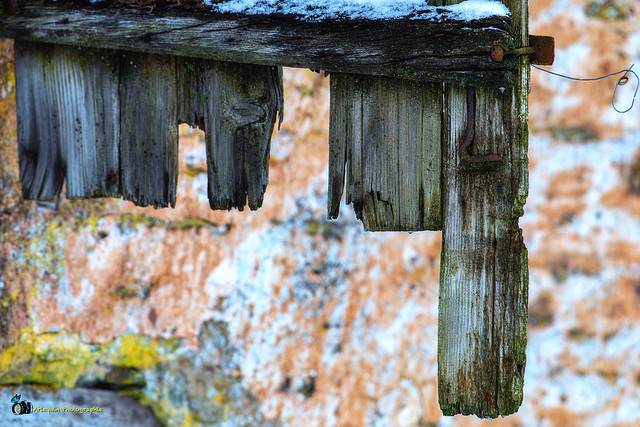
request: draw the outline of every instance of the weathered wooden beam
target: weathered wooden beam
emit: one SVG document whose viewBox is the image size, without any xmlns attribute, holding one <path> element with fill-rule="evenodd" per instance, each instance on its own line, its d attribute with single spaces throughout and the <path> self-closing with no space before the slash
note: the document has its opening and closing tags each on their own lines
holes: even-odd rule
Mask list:
<svg viewBox="0 0 640 427">
<path fill-rule="evenodd" d="M 467 88 L 452 84 L 446 84 L 443 150 L 443 210 L 444 214 L 439 303 L 438 352 L 438 390 L 440 407 L 445 415 L 470 414 L 491 418 L 516 412 L 522 402 L 525 365 L 528 281 L 527 253 L 518 223 L 528 191 L 527 128 L 528 65 L 526 57 L 521 57 L 516 87 L 502 91 L 488 88 L 476 89 L 476 96 L 467 97 Z M 466 118 L 468 101 L 474 107 L 469 110 L 474 117 L 470 124 L 474 135 L 470 154 L 499 154 L 503 159 L 490 163 L 468 163 L 461 158 L 460 145 L 468 134 Z M 510 8 L 519 43 L 526 47 L 528 13 L 527 0 L 502 0 Z"/>
<path fill-rule="evenodd" d="M 121 184 L 123 197 L 141 206 L 167 207 L 175 205 L 178 170 L 178 131 L 176 85 L 176 57 L 127 52 L 120 52 L 120 104 L 121 108 L 120 119 Z"/>
<path fill-rule="evenodd" d="M 347 176 L 346 183 L 347 203 L 352 203 L 357 217 L 362 220 L 366 231 L 405 231 L 436 230 L 441 228 L 441 114 L 442 106 L 441 85 L 376 76 L 331 74 L 329 195 L 328 214 L 330 218 L 337 218 L 344 180 L 346 162 Z"/>
<path fill-rule="evenodd" d="M 289 15 L 238 15 L 184 10 L 179 7 L 163 6 L 161 2 L 152 11 L 118 7 L 93 6 L 63 1 L 43 5 L 40 0 L 21 0 L 18 14 L 11 16 L 0 12 L 0 36 L 34 41 L 195 57 L 241 63 L 308 68 L 336 72 L 386 76 L 417 80 L 456 82 L 480 86 L 509 87 L 515 83 L 517 63 L 515 56 L 508 56 L 500 63 L 490 60 L 490 48 L 498 43 L 508 52 L 515 45 L 510 17 L 498 16 L 469 21 L 448 19 L 444 10 L 441 22 L 425 19 L 359 20 L 327 20 L 319 22 L 306 22 Z"/>
<path fill-rule="evenodd" d="M 211 209 L 226 209 L 237 208 L 241 211 L 247 203 L 252 211 L 261 207 L 268 180 L 270 141 L 278 112 L 282 122 L 283 110 L 283 95 L 281 67 L 240 64 L 190 58 L 180 58 L 178 62 L 178 76 L 180 107 L 179 120 L 201 127 L 205 132 L 205 141 L 207 146 L 208 190 Z"/>
</svg>

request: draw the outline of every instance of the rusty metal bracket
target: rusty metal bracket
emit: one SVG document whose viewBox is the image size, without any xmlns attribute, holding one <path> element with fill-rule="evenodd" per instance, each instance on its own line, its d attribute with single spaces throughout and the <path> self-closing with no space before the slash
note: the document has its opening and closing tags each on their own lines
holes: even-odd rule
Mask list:
<svg viewBox="0 0 640 427">
<path fill-rule="evenodd" d="M 471 87 L 467 87 L 467 109 L 466 132 L 465 138 L 463 142 L 460 146 L 460 154 L 463 161 L 470 163 L 479 163 L 500 161 L 502 157 L 496 154 L 488 154 L 484 155 L 480 154 L 476 155 L 471 155 L 468 151 L 469 147 L 471 144 L 474 136 L 475 116 L 475 88 Z"/>
<path fill-rule="evenodd" d="M 549 36 L 529 35 L 529 46 L 512 50 L 505 52 L 502 46 L 496 45 L 491 48 L 490 55 L 493 61 L 497 62 L 501 62 L 505 55 L 514 55 L 518 56 L 523 55 L 531 55 L 530 63 L 536 65 L 552 65 L 555 58 L 555 42 L 554 38 Z"/>
<path fill-rule="evenodd" d="M 553 65 L 555 57 L 555 41 L 553 37 L 536 35 L 529 35 L 529 44 L 532 49 L 533 47 L 533 53 L 530 59 L 530 63 L 536 65 Z"/>
</svg>

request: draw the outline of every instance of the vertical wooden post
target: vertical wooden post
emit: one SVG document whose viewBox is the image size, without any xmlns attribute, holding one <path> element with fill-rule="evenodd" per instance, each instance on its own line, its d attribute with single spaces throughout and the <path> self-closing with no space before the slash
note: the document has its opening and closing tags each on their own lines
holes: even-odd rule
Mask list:
<svg viewBox="0 0 640 427">
<path fill-rule="evenodd" d="M 459 148 L 466 135 L 467 96 L 465 87 L 448 83 L 445 89 L 443 153 L 443 210 L 444 214 L 439 303 L 438 362 L 439 403 L 444 414 L 475 414 L 482 418 L 515 413 L 522 402 L 526 343 L 528 275 L 527 253 L 518 223 L 528 191 L 527 129 L 528 61 L 524 55 L 520 61 L 517 87 L 505 90 L 476 88 L 474 135 L 471 154 L 498 153 L 503 159 L 496 163 L 471 164 L 461 160 Z M 520 46 L 528 46 L 528 0 L 501 0 L 509 7 L 513 24 Z M 459 0 L 447 0 L 449 5 Z"/>
<path fill-rule="evenodd" d="M 346 161 L 346 201 L 353 204 L 357 217 L 362 220 L 365 230 L 376 231 L 401 231 L 436 230 L 441 228 L 441 164 L 441 120 L 442 98 L 440 84 L 415 82 L 396 78 L 332 73 L 331 75 L 329 196 L 328 213 L 329 218 L 337 218 L 344 181 Z"/>
<path fill-rule="evenodd" d="M 123 197 L 141 206 L 167 207 L 175 205 L 178 170 L 178 148 L 175 57 L 121 51 L 120 66 L 121 71 L 120 94 L 121 118 L 120 122 L 121 142 L 121 178 Z"/>
<path fill-rule="evenodd" d="M 234 207 L 242 211 L 247 203 L 252 211 L 261 207 L 268 180 L 270 142 L 278 111 L 282 122 L 283 110 L 282 72 L 280 67 L 240 64 L 182 57 L 178 62 L 179 120 L 202 128 L 205 132 L 207 151 L 209 201 L 212 209 L 230 209 Z"/>
</svg>

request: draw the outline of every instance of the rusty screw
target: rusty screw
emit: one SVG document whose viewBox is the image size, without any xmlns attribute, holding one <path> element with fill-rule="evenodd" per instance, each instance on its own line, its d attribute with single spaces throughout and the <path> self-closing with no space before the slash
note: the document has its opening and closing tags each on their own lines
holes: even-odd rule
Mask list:
<svg viewBox="0 0 640 427">
<path fill-rule="evenodd" d="M 498 62 L 502 62 L 502 61 L 504 57 L 504 51 L 502 47 L 498 45 L 495 45 L 491 48 L 490 53 L 491 57 L 493 61 Z"/>
</svg>

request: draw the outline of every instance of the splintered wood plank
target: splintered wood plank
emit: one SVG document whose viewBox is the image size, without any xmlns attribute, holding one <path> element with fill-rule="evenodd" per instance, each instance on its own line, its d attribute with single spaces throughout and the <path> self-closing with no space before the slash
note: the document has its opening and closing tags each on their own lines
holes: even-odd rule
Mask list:
<svg viewBox="0 0 640 427">
<path fill-rule="evenodd" d="M 16 107 L 17 111 L 20 176 L 23 198 L 29 200 L 51 200 L 59 194 L 64 180 L 64 165 L 61 157 L 55 120 L 55 100 L 51 98 L 54 81 L 49 77 L 53 59 L 51 45 L 17 41 L 15 41 L 16 99 Z"/>
<path fill-rule="evenodd" d="M 330 196 L 329 217 L 337 217 L 344 173 L 344 160 L 347 168 L 346 189 L 347 203 L 352 203 L 357 217 L 363 221 L 365 230 L 376 231 L 410 231 L 439 229 L 441 225 L 440 194 L 441 169 L 441 120 L 442 98 L 441 85 L 370 76 L 332 74 L 331 97 L 329 192 Z"/>
<path fill-rule="evenodd" d="M 178 57 L 176 65 L 178 122 L 188 124 L 206 132 L 205 124 L 206 98 L 208 85 L 212 82 L 207 81 L 207 68 L 216 68 L 216 61 L 205 60 L 194 58 Z"/>
<path fill-rule="evenodd" d="M 333 97 L 332 95 L 330 105 L 329 153 L 328 184 L 329 190 L 328 194 L 327 215 L 329 219 L 336 219 L 339 213 L 340 203 L 344 188 L 347 145 L 348 126 L 350 125 L 350 110 L 347 103 L 351 98 L 345 96 Z M 348 78 L 330 78 L 330 93 L 345 93 L 344 87 L 348 82 Z"/>
<path fill-rule="evenodd" d="M 365 163 L 363 169 L 365 194 L 364 198 L 362 219 L 365 230 L 378 231 L 390 231 L 405 230 L 399 220 L 400 202 L 398 196 L 398 167 L 397 145 L 399 136 L 397 123 L 398 119 L 398 104 L 397 93 L 399 85 L 394 80 L 372 77 L 363 104 L 363 122 L 372 123 L 363 128 L 364 135 Z"/>
<path fill-rule="evenodd" d="M 247 203 L 252 211 L 262 206 L 264 194 L 268 183 L 270 141 L 278 112 L 282 121 L 283 107 L 282 72 L 280 67 L 239 64 L 190 58 L 179 60 L 178 75 L 180 90 L 179 119 L 204 129 L 207 149 L 208 177 L 208 192 L 211 209 L 229 209 L 236 207 L 241 211 Z"/>
<path fill-rule="evenodd" d="M 136 53 L 120 52 L 120 97 L 121 117 L 120 121 L 121 143 L 121 181 L 123 197 L 140 206 L 175 207 L 176 191 L 178 172 L 178 128 L 176 97 L 176 57 Z"/>
<path fill-rule="evenodd" d="M 120 116 L 118 90 L 119 63 L 116 52 L 105 50 L 71 47 L 59 45 L 48 45 L 52 52 L 52 63 L 47 78 L 51 83 L 47 85 L 48 99 L 52 100 L 53 115 L 57 131 L 61 157 L 66 167 L 66 194 L 67 198 L 80 197 L 119 197 L 119 124 Z"/>
<path fill-rule="evenodd" d="M 346 204 L 352 204 L 357 217 L 361 219 L 364 196 L 363 171 L 362 167 L 363 161 L 364 146 L 363 135 L 363 99 L 364 95 L 360 75 L 331 74 L 330 79 L 336 79 L 339 83 L 343 78 L 346 83 L 342 88 L 343 92 L 330 92 L 330 104 L 334 104 L 334 100 L 338 98 L 343 98 L 348 101 L 345 105 L 347 112 L 348 125 L 346 129 L 347 133 L 342 139 L 346 139 L 346 157 L 347 165 Z M 330 122 L 330 133 L 333 126 L 333 122 Z"/>
<path fill-rule="evenodd" d="M 503 159 L 495 163 L 467 163 L 461 159 L 459 148 L 466 135 L 467 88 L 447 83 L 445 93 L 445 122 L 443 144 L 443 209 L 444 215 L 439 302 L 438 371 L 438 390 L 440 407 L 445 415 L 468 414 L 491 418 L 516 412 L 522 401 L 525 362 L 528 282 L 527 252 L 518 223 L 528 191 L 527 132 L 527 103 L 529 71 L 527 60 L 523 55 L 520 65 L 516 88 L 504 90 L 478 88 L 470 101 L 475 108 L 474 136 L 470 150 L 471 154 L 499 154 Z M 527 44 L 527 0 L 503 0 L 510 8 L 521 47 Z"/>
</svg>

